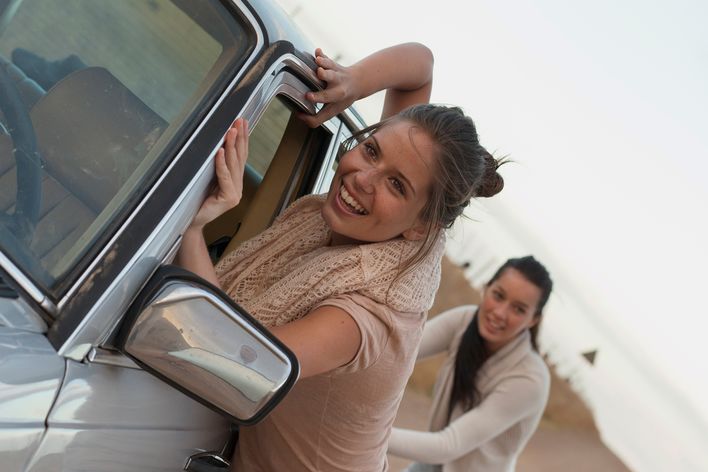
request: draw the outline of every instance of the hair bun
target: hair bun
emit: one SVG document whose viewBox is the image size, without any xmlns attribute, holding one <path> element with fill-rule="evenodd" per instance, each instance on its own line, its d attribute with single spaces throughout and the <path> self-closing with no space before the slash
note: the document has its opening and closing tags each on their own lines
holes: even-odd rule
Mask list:
<svg viewBox="0 0 708 472">
<path fill-rule="evenodd" d="M 485 169 L 479 187 L 476 192 L 478 197 L 491 197 L 501 192 L 504 187 L 504 181 L 502 176 L 497 171 L 498 168 L 506 162 L 502 160 L 497 160 L 489 153 L 485 151 Z"/>
</svg>

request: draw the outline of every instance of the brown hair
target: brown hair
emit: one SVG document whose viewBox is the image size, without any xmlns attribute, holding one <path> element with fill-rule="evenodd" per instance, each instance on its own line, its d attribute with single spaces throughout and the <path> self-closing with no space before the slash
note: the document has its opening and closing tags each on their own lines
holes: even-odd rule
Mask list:
<svg viewBox="0 0 708 472">
<path fill-rule="evenodd" d="M 503 179 L 496 169 L 506 161 L 496 159 L 480 144 L 474 123 L 460 108 L 429 104 L 422 104 L 409 107 L 393 117 L 361 130 L 344 143 L 342 152 L 351 148 L 381 128 L 395 121 L 408 121 L 428 134 L 435 144 L 436 155 L 431 194 L 421 213 L 421 219 L 428 225 L 421 249 L 416 256 L 405 264 L 405 269 L 412 267 L 426 257 L 435 242 L 439 230 L 450 228 L 454 222 L 463 212 L 473 197 L 490 197 L 500 192 L 504 185 Z"/>
</svg>

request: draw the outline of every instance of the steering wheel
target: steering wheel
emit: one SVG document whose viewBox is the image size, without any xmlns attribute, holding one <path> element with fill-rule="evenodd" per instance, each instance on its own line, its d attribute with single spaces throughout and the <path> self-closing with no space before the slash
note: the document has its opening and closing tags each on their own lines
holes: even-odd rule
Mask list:
<svg viewBox="0 0 708 472">
<path fill-rule="evenodd" d="M 4 66 L 0 65 L 0 108 L 6 119 L 8 131 L 14 146 L 14 158 L 16 162 L 16 175 L 17 187 L 15 205 L 15 210 L 13 214 L 0 214 L 0 222 L 19 239 L 25 242 L 29 242 L 34 234 L 34 229 L 39 219 L 42 187 L 41 182 L 41 162 L 37 147 L 36 137 L 32 122 L 18 90 Z"/>
</svg>

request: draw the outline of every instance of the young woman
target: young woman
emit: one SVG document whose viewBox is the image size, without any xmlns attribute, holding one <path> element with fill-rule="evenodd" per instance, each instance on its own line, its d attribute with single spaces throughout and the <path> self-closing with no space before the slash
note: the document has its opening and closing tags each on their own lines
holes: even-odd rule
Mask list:
<svg viewBox="0 0 708 472">
<path fill-rule="evenodd" d="M 514 470 L 517 457 L 537 426 L 547 401 L 550 381 L 547 367 L 536 351 L 536 335 L 545 305 L 552 290 L 552 282 L 546 268 L 531 256 L 509 260 L 500 267 L 486 286 L 480 306 L 462 306 L 443 313 L 426 323 L 418 359 L 447 351 L 447 357 L 439 373 L 435 388 L 429 433 L 393 428 L 389 444 L 389 453 L 419 461 L 407 471 L 482 472 L 509 472 Z"/>
<path fill-rule="evenodd" d="M 425 317 L 439 282 L 440 259 L 444 248 L 444 233 L 474 196 L 494 196 L 503 186 L 497 163 L 479 143 L 473 122 L 458 109 L 426 105 L 431 92 L 433 59 L 429 50 L 418 44 L 404 44 L 380 51 L 347 68 L 339 65 L 317 50 L 318 76 L 328 84 L 324 91 L 309 94 L 307 98 L 325 105 L 317 115 L 301 117 L 314 127 L 348 107 L 356 99 L 387 89 L 382 122 L 357 134 L 342 155 L 328 195 L 303 197 L 294 203 L 264 232 L 243 244 L 212 268 L 202 236 L 203 225 L 239 202 L 248 145 L 247 123 L 237 119 L 215 159 L 218 188 L 206 200 L 184 236 L 177 262 L 220 286 L 294 351 L 301 365 L 301 378 L 283 402 L 261 423 L 241 430 L 238 449 L 234 458 L 234 470 L 342 471 L 386 469 L 386 444 L 405 383 L 413 365 Z"/>
</svg>

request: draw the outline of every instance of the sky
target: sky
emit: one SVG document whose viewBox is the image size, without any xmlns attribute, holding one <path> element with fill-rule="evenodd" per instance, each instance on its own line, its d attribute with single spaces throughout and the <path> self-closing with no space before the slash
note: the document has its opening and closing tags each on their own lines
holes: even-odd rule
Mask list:
<svg viewBox="0 0 708 472">
<path fill-rule="evenodd" d="M 280 0 L 283 7 L 301 23 L 312 40 L 346 65 L 381 47 L 409 40 L 425 43 L 436 55 L 432 102 L 458 104 L 475 120 L 483 145 L 497 156 L 508 156 L 514 162 L 501 168 L 506 184 L 503 193 L 472 207 L 469 213 L 474 221 L 464 222 L 459 238 L 494 238 L 484 227 L 501 228 L 515 244 L 498 244 L 494 249 L 502 259 L 520 254 L 507 251 L 528 251 L 547 263 L 559 287 L 590 314 L 597 325 L 611 334 L 618 346 L 676 395 L 688 410 L 708 426 L 708 339 L 708 304 L 702 304 L 708 278 L 708 226 L 705 215 L 708 204 L 708 66 L 708 2 L 695 0 L 599 0 L 592 2 L 549 0 L 437 2 L 358 0 L 350 10 L 344 2 Z M 375 121 L 381 105 L 374 100 L 359 107 L 369 122 Z"/>
</svg>

